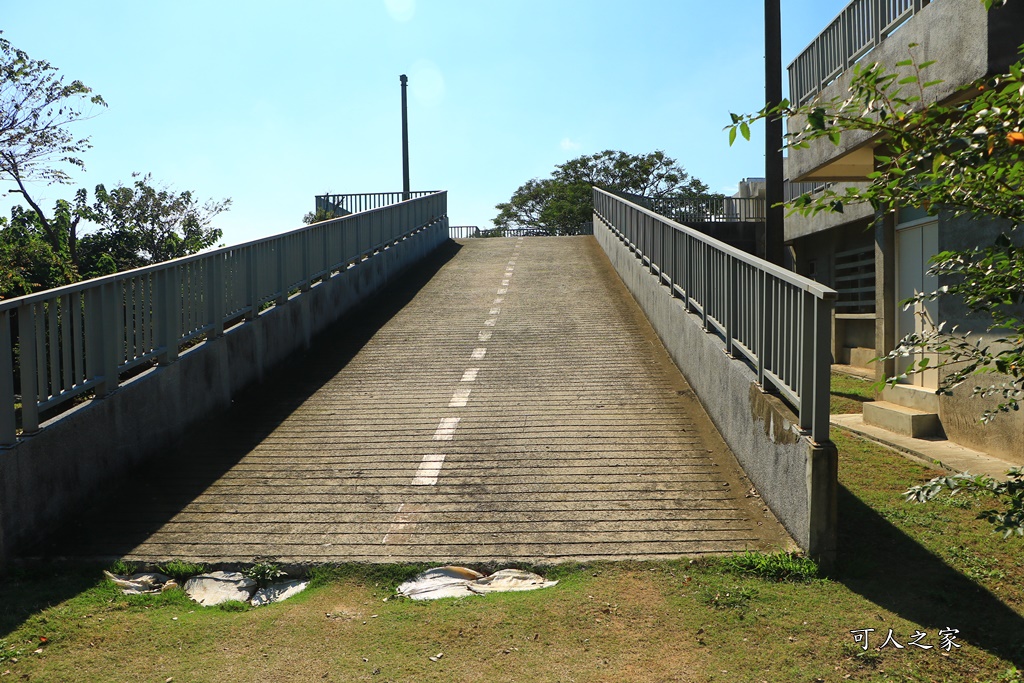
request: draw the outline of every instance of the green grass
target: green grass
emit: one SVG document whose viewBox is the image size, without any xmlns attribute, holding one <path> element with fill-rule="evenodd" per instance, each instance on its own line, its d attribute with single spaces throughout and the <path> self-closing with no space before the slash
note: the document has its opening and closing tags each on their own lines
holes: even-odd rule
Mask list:
<svg viewBox="0 0 1024 683">
<path fill-rule="evenodd" d="M 831 414 L 861 413 L 863 402 L 875 401 L 874 381 L 843 373 L 833 372 L 831 376 L 831 387 L 830 410 Z"/>
<path fill-rule="evenodd" d="M 199 563 L 188 562 L 177 560 L 171 560 L 171 561 L 158 565 L 155 570 L 168 576 L 176 581 L 179 585 L 183 585 L 190 578 L 208 571 L 207 565 Z"/>
<path fill-rule="evenodd" d="M 124 596 L 93 567 L 14 573 L 0 583 L 0 675 L 9 670 L 12 681 L 223 681 L 227 680 L 322 681 L 867 681 L 1020 682 L 1024 659 L 1024 541 L 1004 540 L 977 516 L 979 504 L 938 501 L 922 505 L 903 501 L 898 493 L 936 473 L 883 447 L 837 430 L 832 434 L 840 453 L 840 550 L 836 569 L 826 576 L 799 555 L 753 553 L 668 561 L 573 564 L 529 568 L 561 582 L 549 590 L 420 603 L 394 597 L 395 587 L 427 565 L 342 565 L 313 568 L 311 589 L 284 603 L 254 609 L 240 602 L 221 608 L 200 608 L 176 588 L 160 595 Z M 928 633 L 925 643 L 937 646 L 939 629 L 959 628 L 960 650 L 878 649 L 889 629 L 904 646 L 915 631 Z M 871 628 L 868 651 L 856 644 L 850 630 Z"/>
</svg>

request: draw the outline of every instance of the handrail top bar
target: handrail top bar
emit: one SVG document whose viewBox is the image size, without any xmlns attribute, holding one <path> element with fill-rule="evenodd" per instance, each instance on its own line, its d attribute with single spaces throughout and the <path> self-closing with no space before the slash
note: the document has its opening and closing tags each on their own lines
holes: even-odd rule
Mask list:
<svg viewBox="0 0 1024 683">
<path fill-rule="evenodd" d="M 353 218 L 392 208 L 408 202 L 412 202 L 447 193 L 444 189 L 424 196 L 412 198 L 384 206 L 330 219 L 250 241 L 173 259 L 130 270 L 122 271 L 108 275 L 0 301 L 0 313 L 24 305 L 49 300 L 55 297 L 77 293 L 93 287 L 126 278 L 163 270 L 173 265 L 179 265 L 215 256 L 244 248 L 251 247 L 304 232 L 329 222 L 349 220 Z"/>
<path fill-rule="evenodd" d="M 661 215 L 644 207 L 595 186 L 593 189 L 607 196 L 630 206 L 649 216 L 669 224 L 682 232 L 723 252 L 736 259 L 762 270 L 775 277 L 799 288 L 823 300 L 833 300 L 837 298 L 837 292 L 833 289 L 800 275 L 747 253 Z"/>
<path fill-rule="evenodd" d="M 316 197 L 337 196 L 362 196 L 371 195 L 404 194 L 404 190 L 393 190 L 395 191 L 372 192 L 350 193 L 326 193 L 315 195 Z M 444 190 L 410 190 L 410 194 L 418 194 L 422 196 L 427 196 L 432 194 L 436 194 Z"/>
</svg>

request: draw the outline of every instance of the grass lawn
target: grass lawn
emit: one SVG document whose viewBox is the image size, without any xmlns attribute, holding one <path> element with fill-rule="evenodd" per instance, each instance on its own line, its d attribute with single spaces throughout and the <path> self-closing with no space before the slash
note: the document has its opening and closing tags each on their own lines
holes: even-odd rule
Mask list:
<svg viewBox="0 0 1024 683">
<path fill-rule="evenodd" d="M 831 382 L 830 413 L 835 414 L 858 413 L 862 412 L 862 403 L 875 400 L 875 393 L 873 389 L 874 382 L 857 376 L 834 372 L 831 376 Z"/>
<path fill-rule="evenodd" d="M 314 588 L 285 603 L 252 609 L 240 605 L 202 609 L 176 590 L 156 597 L 124 597 L 91 566 L 9 575 L 0 585 L 0 679 L 39 681 L 683 681 L 1022 681 L 1015 667 L 1024 669 L 1024 541 L 1003 539 L 975 516 L 985 502 L 953 498 L 922 505 L 903 502 L 898 493 L 937 474 L 871 442 L 834 430 L 840 454 L 840 556 L 833 576 L 791 581 L 741 572 L 727 558 L 542 567 L 538 570 L 561 583 L 543 591 L 421 603 L 393 598 L 395 585 L 423 567 L 393 566 L 342 566 L 317 570 Z M 959 629 L 956 648 L 940 649 L 940 629 Z M 854 640 L 854 629 L 872 629 L 866 651 Z M 904 649 L 880 648 L 890 629 Z M 926 651 L 910 645 L 914 632 L 923 632 Z"/>
</svg>

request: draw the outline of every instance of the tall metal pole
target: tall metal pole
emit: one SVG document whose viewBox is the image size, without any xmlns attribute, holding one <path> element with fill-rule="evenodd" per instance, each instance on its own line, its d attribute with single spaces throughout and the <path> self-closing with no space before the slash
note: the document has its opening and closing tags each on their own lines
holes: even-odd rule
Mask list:
<svg viewBox="0 0 1024 683">
<path fill-rule="evenodd" d="M 766 209 L 765 240 L 765 259 L 777 265 L 784 265 L 784 211 L 781 204 L 784 200 L 783 142 L 782 120 L 766 119 L 765 143 Z M 781 23 L 780 0 L 765 0 L 765 99 L 768 107 L 775 107 L 782 101 Z"/>
<path fill-rule="evenodd" d="M 402 143 L 403 165 L 403 199 L 407 201 L 410 197 L 409 147 L 408 140 L 407 90 L 408 77 L 400 74 L 401 92 L 402 124 Z"/>
</svg>

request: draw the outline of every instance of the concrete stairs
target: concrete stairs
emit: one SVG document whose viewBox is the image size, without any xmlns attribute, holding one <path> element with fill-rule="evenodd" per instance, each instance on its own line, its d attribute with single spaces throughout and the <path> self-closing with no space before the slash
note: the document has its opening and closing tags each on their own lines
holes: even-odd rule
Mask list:
<svg viewBox="0 0 1024 683">
<path fill-rule="evenodd" d="M 915 438 L 936 437 L 943 437 L 944 433 L 937 413 L 908 407 L 887 401 L 876 401 L 863 404 L 863 420 L 865 424 L 875 426 L 898 434 Z"/>
</svg>

